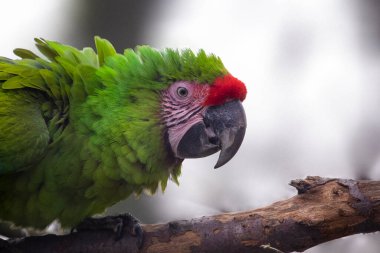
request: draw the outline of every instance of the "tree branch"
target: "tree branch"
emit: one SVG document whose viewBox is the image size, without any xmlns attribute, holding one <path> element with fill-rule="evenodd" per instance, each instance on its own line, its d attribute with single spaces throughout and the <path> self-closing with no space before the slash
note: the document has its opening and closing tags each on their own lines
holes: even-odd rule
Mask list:
<svg viewBox="0 0 380 253">
<path fill-rule="evenodd" d="M 304 180 L 294 180 L 290 184 L 298 190 L 298 195 L 286 200 L 277 202 L 269 206 L 251 211 L 224 214 L 187 220 L 170 222 L 166 224 L 143 225 L 144 233 L 144 243 L 139 252 L 145 253 L 176 252 L 282 252 L 303 251 L 321 243 L 342 237 L 359 233 L 368 233 L 380 230 L 380 181 L 361 181 L 338 179 L 331 179 L 316 177 L 308 177 Z M 113 231 L 98 230 L 96 231 L 83 231 L 61 236 L 52 235 L 29 237 L 8 242 L 0 241 L 0 246 L 11 248 L 8 252 L 92 252 L 101 253 L 136 252 L 136 239 L 125 235 L 121 240 L 115 241 Z"/>
</svg>

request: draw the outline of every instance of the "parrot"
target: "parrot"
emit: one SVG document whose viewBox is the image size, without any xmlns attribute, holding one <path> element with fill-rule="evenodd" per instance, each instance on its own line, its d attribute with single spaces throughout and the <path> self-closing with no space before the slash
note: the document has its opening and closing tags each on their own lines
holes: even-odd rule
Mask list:
<svg viewBox="0 0 380 253">
<path fill-rule="evenodd" d="M 133 194 L 138 195 L 146 191 L 154 193 L 159 189 L 164 191 L 169 179 L 178 184 L 182 162 L 188 158 L 202 158 L 221 151 L 215 168 L 223 166 L 236 154 L 243 141 L 246 129 L 246 116 L 242 103 L 246 97 L 247 89 L 244 83 L 229 73 L 220 58 L 201 49 L 195 52 L 190 49 L 175 49 L 167 48 L 159 50 L 146 45 L 126 49 L 119 54 L 108 40 L 95 36 L 95 47 L 76 48 L 59 42 L 36 38 L 35 43 L 38 52 L 20 48 L 13 50 L 18 59 L 0 57 L 0 220 L 10 222 L 16 226 L 43 229 L 57 219 L 63 227 L 76 227 L 83 219 L 102 213 L 109 207 Z"/>
</svg>

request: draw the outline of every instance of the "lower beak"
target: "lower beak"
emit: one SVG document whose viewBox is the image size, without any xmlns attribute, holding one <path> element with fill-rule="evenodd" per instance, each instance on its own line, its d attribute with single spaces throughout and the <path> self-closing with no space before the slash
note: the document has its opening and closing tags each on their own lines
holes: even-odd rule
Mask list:
<svg viewBox="0 0 380 253">
<path fill-rule="evenodd" d="M 208 156 L 221 150 L 218 160 L 214 168 L 218 168 L 222 166 L 232 159 L 237 152 L 244 138 L 246 126 L 246 118 L 244 110 L 240 101 L 238 100 L 234 100 L 218 106 L 212 106 L 207 109 L 204 115 L 204 121 L 196 124 L 187 131 L 179 143 L 177 151 L 178 155 L 184 158 L 196 158 Z"/>
</svg>

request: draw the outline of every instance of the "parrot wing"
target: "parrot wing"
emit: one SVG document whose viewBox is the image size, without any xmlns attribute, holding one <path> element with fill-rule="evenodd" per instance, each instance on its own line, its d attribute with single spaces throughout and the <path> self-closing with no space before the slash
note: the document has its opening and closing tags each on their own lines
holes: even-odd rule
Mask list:
<svg viewBox="0 0 380 253">
<path fill-rule="evenodd" d="M 105 58 L 116 53 L 115 49 L 107 40 L 96 37 L 95 41 L 98 54 L 91 48 L 86 48 L 82 50 L 55 42 L 41 39 L 35 39 L 37 48 L 46 58 L 41 57 L 28 50 L 15 48 L 14 53 L 21 58 L 16 60 L 0 57 L 0 174 L 10 173 L 30 168 L 43 158 L 47 150 L 60 136 L 70 121 L 70 105 L 81 102 L 94 91 L 97 85 L 101 85 L 95 78 L 95 71 L 104 63 Z"/>
</svg>

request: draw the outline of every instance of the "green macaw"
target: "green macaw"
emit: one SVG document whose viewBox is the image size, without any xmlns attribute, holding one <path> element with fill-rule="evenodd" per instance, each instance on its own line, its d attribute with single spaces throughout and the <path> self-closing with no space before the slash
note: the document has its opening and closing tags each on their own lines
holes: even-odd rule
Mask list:
<svg viewBox="0 0 380 253">
<path fill-rule="evenodd" d="M 197 54 L 188 49 L 180 51 L 171 49 L 159 51 L 147 46 L 140 46 L 135 49 L 126 49 L 123 54 L 117 53 L 111 43 L 104 39 L 95 36 L 96 53 L 92 48 L 78 49 L 52 41 L 36 39 L 36 46 L 44 56 L 39 56 L 26 49 L 15 49 L 15 54 L 21 58 L 16 60 L 0 57 L 0 220 L 13 222 L 15 225 L 42 229 L 58 218 L 63 227 L 74 227 L 83 219 L 102 212 L 108 207 L 134 193 L 139 194 L 145 189 L 155 192 L 159 185 L 164 190 L 169 178 L 177 182 L 183 159 L 204 157 L 221 150 L 216 167 L 222 166 L 234 156 L 243 141 L 246 125 L 245 113 L 241 103 L 246 95 L 246 86 L 228 72 L 219 58 L 214 55 L 208 55 L 201 49 Z"/>
</svg>

